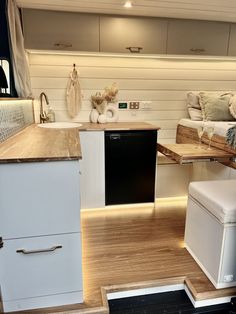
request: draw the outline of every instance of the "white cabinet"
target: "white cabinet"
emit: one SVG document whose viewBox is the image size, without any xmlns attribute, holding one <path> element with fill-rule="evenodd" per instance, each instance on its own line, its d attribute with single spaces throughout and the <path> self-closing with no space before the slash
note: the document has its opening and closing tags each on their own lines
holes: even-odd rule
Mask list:
<svg viewBox="0 0 236 314">
<path fill-rule="evenodd" d="M 29 49 L 69 50 L 80 51 L 99 51 L 99 16 L 88 14 L 82 14 L 70 12 L 24 9 L 23 12 L 23 25 L 25 41 L 25 47 Z"/>
<path fill-rule="evenodd" d="M 105 206 L 105 163 L 104 140 L 104 131 L 80 131 L 80 141 L 82 153 L 82 160 L 80 161 L 81 179 L 81 208 L 100 208 Z"/>
<path fill-rule="evenodd" d="M 4 241 L 4 247 L 0 251 L 1 269 L 0 267 L 1 289 L 1 294 L 3 299 L 4 311 L 16 311 L 22 309 L 21 299 L 25 299 L 30 298 L 31 306 L 24 306 L 24 309 L 39 307 L 38 300 L 38 296 L 42 299 L 46 296 L 54 295 L 74 293 L 75 297 L 75 303 L 77 298 L 82 298 L 82 287 L 81 246 L 81 237 L 80 233 L 72 233 L 72 234 L 49 236 L 28 238 L 22 238 L 14 240 L 8 240 Z"/>
<path fill-rule="evenodd" d="M 229 23 L 215 22 L 204 21 L 188 20 L 173 20 L 175 19 L 169 21 L 168 33 L 167 48 L 167 54 L 184 54 L 188 55 L 192 54 L 207 55 L 227 55 L 228 44 L 229 36 Z"/>
<path fill-rule="evenodd" d="M 163 19 L 152 18 L 130 17 L 101 16 L 100 21 L 100 51 L 105 52 L 114 52 L 123 53 L 138 52 L 140 47 L 140 53 L 149 54 L 162 53 L 166 53 L 167 24 L 167 21 Z"/>
<path fill-rule="evenodd" d="M 79 161 L 58 161 L 27 163 L 18 163 L 0 164 L 0 235 L 3 239 L 3 246 L 0 250 L 1 265 L 0 270 L 0 284 L 3 307 L 6 312 L 62 305 L 83 302 L 82 284 L 80 208 L 79 169 Z"/>
<path fill-rule="evenodd" d="M 1 214 L 0 225 L 0 235 L 5 239 L 55 234 L 61 233 L 76 232 L 80 232 L 80 206 L 79 183 L 79 162 L 59 161 L 61 162 L 48 162 L 0 164 L 0 210 Z"/>
</svg>

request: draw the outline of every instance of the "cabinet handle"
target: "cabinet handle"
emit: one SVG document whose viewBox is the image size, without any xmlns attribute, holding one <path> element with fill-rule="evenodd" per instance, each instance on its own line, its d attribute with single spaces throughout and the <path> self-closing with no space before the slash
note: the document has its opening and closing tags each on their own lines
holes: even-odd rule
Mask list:
<svg viewBox="0 0 236 314">
<path fill-rule="evenodd" d="M 58 246 L 54 246 L 50 248 L 45 249 L 31 250 L 20 249 L 16 250 L 17 253 L 28 254 L 42 253 L 47 252 L 51 252 L 62 248 L 62 245 L 56 245 Z"/>
<path fill-rule="evenodd" d="M 190 51 L 200 53 L 205 52 L 205 49 L 201 48 L 191 48 Z"/>
<path fill-rule="evenodd" d="M 55 47 L 66 48 L 71 48 L 72 46 L 72 44 L 70 43 L 57 42 L 55 43 L 54 44 Z"/>
<path fill-rule="evenodd" d="M 140 51 L 144 48 L 140 47 L 126 47 L 126 49 L 130 51 L 132 53 L 140 53 Z"/>
<path fill-rule="evenodd" d="M 3 248 L 3 242 L 4 244 L 2 237 L 0 237 L 0 249 Z"/>
</svg>

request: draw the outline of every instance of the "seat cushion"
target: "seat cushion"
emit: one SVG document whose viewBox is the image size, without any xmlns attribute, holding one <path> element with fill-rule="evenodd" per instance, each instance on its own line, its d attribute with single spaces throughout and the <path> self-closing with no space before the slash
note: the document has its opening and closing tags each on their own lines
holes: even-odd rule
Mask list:
<svg viewBox="0 0 236 314">
<path fill-rule="evenodd" d="M 222 180 L 220 181 L 211 181 L 191 182 L 189 186 L 189 195 L 195 199 L 217 218 L 221 223 L 236 223 L 236 180 Z"/>
</svg>

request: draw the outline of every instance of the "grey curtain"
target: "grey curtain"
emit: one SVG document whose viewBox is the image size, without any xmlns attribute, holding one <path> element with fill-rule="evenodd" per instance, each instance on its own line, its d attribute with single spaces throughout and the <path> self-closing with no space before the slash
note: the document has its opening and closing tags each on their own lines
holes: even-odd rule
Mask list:
<svg viewBox="0 0 236 314">
<path fill-rule="evenodd" d="M 8 0 L 7 6 L 8 16 L 9 32 L 10 42 L 11 54 L 15 84 L 16 89 L 18 96 L 24 98 L 32 97 L 30 78 L 28 61 L 24 47 L 24 39 L 22 31 L 20 16 L 19 10 L 14 0 Z"/>
</svg>

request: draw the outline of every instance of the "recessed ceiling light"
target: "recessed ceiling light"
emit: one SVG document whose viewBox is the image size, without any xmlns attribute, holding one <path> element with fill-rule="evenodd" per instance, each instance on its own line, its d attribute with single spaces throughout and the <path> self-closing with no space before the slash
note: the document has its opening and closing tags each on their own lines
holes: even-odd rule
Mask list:
<svg viewBox="0 0 236 314">
<path fill-rule="evenodd" d="M 126 1 L 124 5 L 125 8 L 131 8 L 132 6 L 132 2 L 130 1 Z"/>
</svg>

